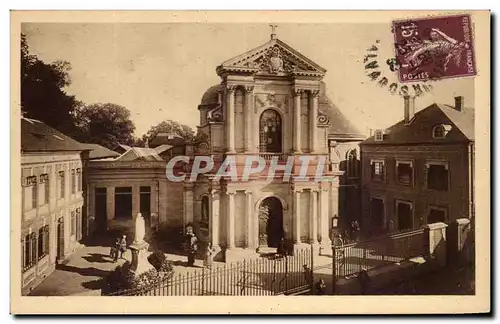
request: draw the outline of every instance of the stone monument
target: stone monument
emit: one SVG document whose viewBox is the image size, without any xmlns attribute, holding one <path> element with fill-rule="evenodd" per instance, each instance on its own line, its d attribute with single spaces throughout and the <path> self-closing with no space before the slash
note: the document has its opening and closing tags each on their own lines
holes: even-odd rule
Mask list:
<svg viewBox="0 0 500 324">
<path fill-rule="evenodd" d="M 135 220 L 135 234 L 133 243 L 129 246 L 132 253 L 132 257 L 130 269 L 133 272 L 137 275 L 149 270 L 153 267 L 152 266 L 147 259 L 148 255 L 148 251 L 149 245 L 144 239 L 145 235 L 145 222 L 144 218 L 141 213 L 137 213 Z"/>
</svg>

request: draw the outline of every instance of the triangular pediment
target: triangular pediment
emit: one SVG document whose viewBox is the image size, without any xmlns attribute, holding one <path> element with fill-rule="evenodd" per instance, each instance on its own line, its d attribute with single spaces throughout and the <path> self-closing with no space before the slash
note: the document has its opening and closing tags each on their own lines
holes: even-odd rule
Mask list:
<svg viewBox="0 0 500 324">
<path fill-rule="evenodd" d="M 285 43 L 278 39 L 274 39 L 254 49 L 223 62 L 217 69 L 218 74 L 234 72 L 242 72 L 269 75 L 305 75 L 323 77 L 326 70 L 302 54 Z"/>
</svg>

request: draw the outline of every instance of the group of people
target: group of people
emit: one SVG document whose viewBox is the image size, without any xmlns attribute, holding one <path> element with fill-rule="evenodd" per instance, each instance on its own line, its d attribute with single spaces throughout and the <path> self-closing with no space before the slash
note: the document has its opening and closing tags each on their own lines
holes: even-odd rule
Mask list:
<svg viewBox="0 0 500 324">
<path fill-rule="evenodd" d="M 360 240 L 360 226 L 358 220 L 353 220 L 355 221 L 351 221 L 349 230 L 345 230 L 343 234 L 342 238 L 344 241 L 344 243 L 357 242 Z"/>
<path fill-rule="evenodd" d="M 198 251 L 198 239 L 192 230 L 188 229 L 187 233 L 186 244 L 185 246 L 188 260 L 187 261 L 187 266 L 194 266 L 195 258 Z M 205 268 L 211 269 L 213 261 L 213 257 L 215 253 L 215 251 L 210 243 L 208 243 L 204 254 L 204 260 L 203 264 Z"/>
<path fill-rule="evenodd" d="M 114 246 L 111 247 L 110 256 L 113 260 L 115 262 L 117 262 L 119 258 L 124 260 L 123 255 L 127 249 L 126 235 L 122 235 L 122 238 L 118 237 L 115 242 Z"/>
</svg>

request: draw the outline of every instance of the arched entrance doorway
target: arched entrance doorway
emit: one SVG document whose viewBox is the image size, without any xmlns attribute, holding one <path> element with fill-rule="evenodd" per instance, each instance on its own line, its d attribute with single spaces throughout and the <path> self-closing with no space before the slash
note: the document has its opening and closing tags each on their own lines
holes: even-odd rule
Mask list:
<svg viewBox="0 0 500 324">
<path fill-rule="evenodd" d="M 284 237 L 283 220 L 283 207 L 280 200 L 275 197 L 268 197 L 262 201 L 259 207 L 259 246 L 278 247 L 281 238 Z"/>
</svg>

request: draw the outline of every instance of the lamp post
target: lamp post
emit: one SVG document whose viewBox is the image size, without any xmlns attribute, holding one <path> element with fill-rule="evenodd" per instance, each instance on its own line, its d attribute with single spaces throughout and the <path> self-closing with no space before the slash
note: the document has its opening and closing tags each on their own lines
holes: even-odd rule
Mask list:
<svg viewBox="0 0 500 324">
<path fill-rule="evenodd" d="M 332 294 L 336 294 L 336 283 L 337 279 L 336 274 L 336 261 L 337 263 L 336 256 L 336 248 L 339 244 L 338 240 L 339 236 L 339 219 L 336 213 L 332 218 Z M 342 244 L 341 241 L 340 244 Z"/>
</svg>

